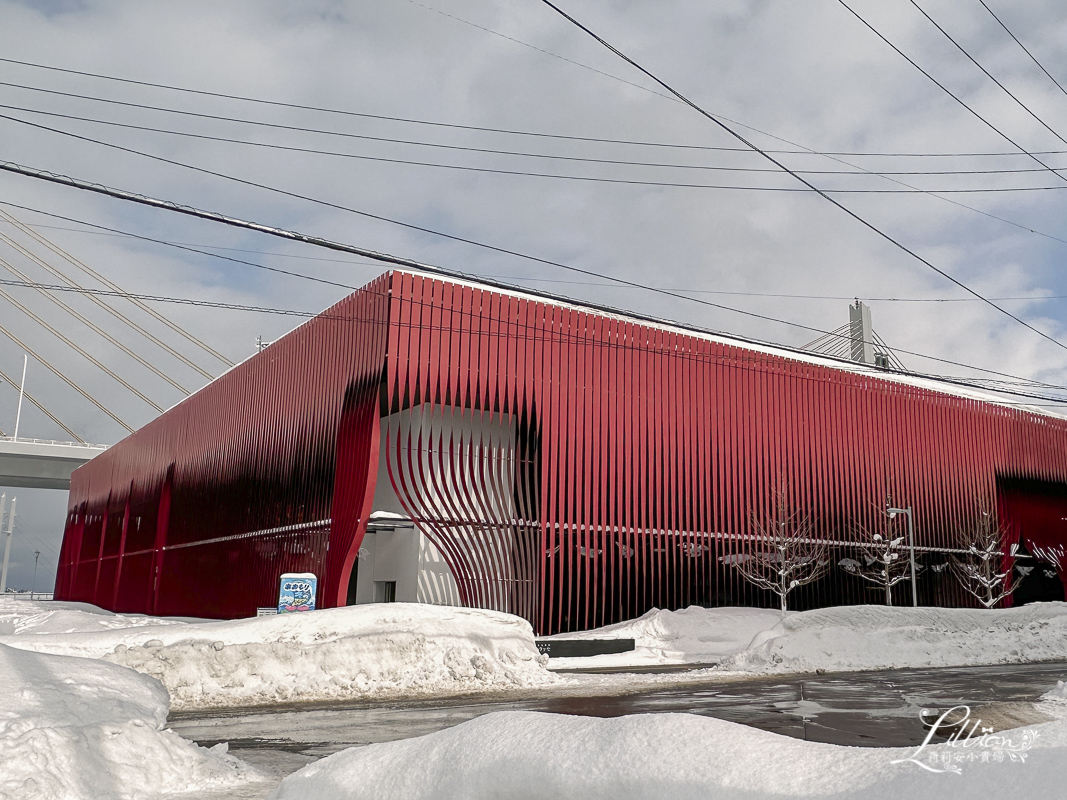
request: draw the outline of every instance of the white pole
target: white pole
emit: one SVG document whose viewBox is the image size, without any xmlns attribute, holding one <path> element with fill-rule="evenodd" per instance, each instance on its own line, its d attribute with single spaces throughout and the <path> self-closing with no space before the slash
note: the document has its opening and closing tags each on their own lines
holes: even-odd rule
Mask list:
<svg viewBox="0 0 1067 800">
<path fill-rule="evenodd" d="M 0 596 L 6 591 L 6 584 L 8 568 L 10 549 L 16 510 L 16 504 L 17 498 L 12 497 L 11 509 L 8 516 L 8 521 L 4 551 L 2 570 L 0 573 Z"/>
<path fill-rule="evenodd" d="M 3 526 L 7 500 L 6 493 L 2 493 L 4 494 L 0 494 L 0 536 L 4 535 L 3 534 Z"/>
<path fill-rule="evenodd" d="M 908 523 L 908 529 L 910 557 L 911 585 L 912 589 L 913 607 L 917 607 L 917 595 L 916 572 L 914 541 L 912 508 L 909 506 L 906 511 Z"/>
<path fill-rule="evenodd" d="M 913 607 L 917 607 L 917 591 L 913 520 L 912 507 L 902 508 L 894 508 L 889 506 L 887 501 L 886 512 L 890 519 L 894 519 L 897 514 L 903 514 L 907 516 L 910 564 L 910 578 L 912 590 Z"/>
<path fill-rule="evenodd" d="M 40 554 L 40 550 L 34 550 L 35 560 L 35 565 L 34 569 L 33 580 L 31 584 L 31 601 L 35 600 L 35 586 L 37 567 L 38 561 Z"/>
<path fill-rule="evenodd" d="M 23 369 L 18 406 L 13 438 L 17 441 L 25 387 L 26 375 L 28 360 L 28 356 L 24 354 L 24 369 Z"/>
</svg>

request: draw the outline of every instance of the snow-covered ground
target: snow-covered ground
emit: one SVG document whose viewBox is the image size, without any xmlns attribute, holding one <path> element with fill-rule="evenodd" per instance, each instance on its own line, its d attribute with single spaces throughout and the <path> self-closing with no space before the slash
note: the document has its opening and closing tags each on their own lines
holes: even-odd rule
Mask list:
<svg viewBox="0 0 1067 800">
<path fill-rule="evenodd" d="M 186 709 L 359 698 L 397 699 L 472 693 L 630 691 L 634 676 L 561 677 L 548 671 L 525 620 L 496 612 L 407 604 L 384 604 L 234 621 L 180 620 L 113 614 L 82 604 L 0 600 L 0 798 L 262 797 L 265 777 L 218 749 L 205 750 L 163 729 L 169 707 Z M 906 791 L 921 798 L 991 794 L 1051 796 L 1067 779 L 1067 685 L 1060 684 L 1039 703 L 1048 716 L 1024 762 L 967 762 L 962 775 L 929 773 L 913 763 L 891 764 L 908 751 L 849 748 L 804 742 L 703 716 L 663 714 L 601 719 L 523 712 L 494 713 L 425 737 L 348 750 L 311 765 L 285 780 L 277 797 L 654 797 L 894 797 Z M 863 606 L 790 613 L 741 608 L 651 611 L 642 618 L 577 636 L 636 638 L 636 652 L 572 661 L 587 665 L 611 659 L 617 664 L 717 663 L 693 677 L 706 682 L 752 674 L 988 664 L 1067 658 L 1067 603 L 1047 603 L 1003 611 Z M 646 682 L 678 680 L 678 676 L 636 676 Z M 926 749 L 924 758 L 952 751 L 941 745 Z"/>
<path fill-rule="evenodd" d="M 555 639 L 635 638 L 635 651 L 584 658 L 550 659 L 550 668 L 663 665 L 692 663 L 715 664 L 724 671 L 756 674 L 972 665 L 1067 659 L 1067 603 L 1036 603 L 1014 609 L 996 610 L 862 606 L 844 606 L 782 614 L 778 611 L 744 608 L 690 608 L 678 611 L 653 610 L 634 620 L 576 634 L 562 634 Z"/>
<path fill-rule="evenodd" d="M 916 754 L 917 748 L 857 748 L 801 741 L 722 720 L 687 714 L 651 714 L 602 719 L 517 711 L 493 713 L 425 737 L 348 749 L 303 768 L 286 779 L 272 798 L 294 800 L 311 797 L 344 800 L 394 798 L 438 800 L 490 798 L 537 798 L 627 800 L 754 798 L 824 798 L 870 800 L 897 798 L 1057 797 L 1067 779 L 1067 719 L 1033 727 L 1037 734 L 1020 762 L 1014 762 L 989 740 L 986 746 L 933 745 Z M 978 758 L 949 762 L 961 771 L 934 773 L 912 762 L 892 763 L 910 757 L 941 770 L 943 755 Z M 1028 735 L 1019 730 L 1005 735 L 1015 747 L 1025 747 Z"/>
<path fill-rule="evenodd" d="M 125 668 L 94 659 L 40 654 L 0 645 L 0 797 L 10 800 L 149 798 L 184 795 L 201 797 L 255 783 L 261 779 L 256 771 L 227 755 L 224 746 L 205 750 L 163 728 L 168 715 L 168 694 L 159 682 Z"/>
<path fill-rule="evenodd" d="M 536 650 L 530 625 L 520 618 L 496 612 L 413 604 L 379 604 L 239 620 L 178 622 L 127 615 L 98 614 L 86 606 L 0 602 L 0 632 L 11 630 L 11 635 L 0 635 L 0 644 L 40 652 L 95 658 L 126 666 L 160 680 L 170 693 L 172 709 L 182 709 L 367 698 L 409 697 L 544 687 L 561 680 L 544 668 L 545 659 Z"/>
<path fill-rule="evenodd" d="M 1067 602 L 1033 604 L 1005 610 L 886 607 L 882 606 L 833 607 L 788 615 L 773 627 L 757 635 L 745 648 L 722 662 L 725 669 L 746 672 L 783 672 L 844 671 L 907 667 L 934 667 L 1060 660 L 1067 659 Z"/>
<path fill-rule="evenodd" d="M 200 620 L 188 618 L 167 618 L 138 615 L 117 614 L 86 603 L 55 601 L 31 601 L 22 597 L 7 597 L 0 595 L 0 637 L 28 634 L 83 633 L 95 631 L 110 631 L 127 628 L 166 625 L 179 625 Z"/>
<path fill-rule="evenodd" d="M 710 609 L 694 606 L 683 610 L 673 611 L 654 609 L 635 619 L 583 632 L 562 634 L 548 638 L 552 640 L 596 639 L 635 639 L 635 651 L 578 658 L 552 658 L 549 667 L 556 669 L 579 667 L 643 667 L 676 664 L 716 664 L 742 650 L 759 634 L 774 627 L 783 619 L 780 611 L 743 607 L 729 607 Z"/>
</svg>

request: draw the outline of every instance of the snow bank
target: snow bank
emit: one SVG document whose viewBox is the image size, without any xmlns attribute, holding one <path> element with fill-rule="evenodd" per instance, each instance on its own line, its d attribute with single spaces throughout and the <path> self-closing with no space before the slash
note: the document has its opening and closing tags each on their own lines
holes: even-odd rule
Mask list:
<svg viewBox="0 0 1067 800">
<path fill-rule="evenodd" d="M 422 737 L 346 750 L 308 766 L 287 778 L 272 797 L 276 800 L 302 800 L 311 796 L 344 800 L 380 798 L 430 799 L 527 798 L 638 800 L 781 797 L 877 800 L 881 798 L 1010 797 L 1058 797 L 1067 776 L 1067 720 L 1035 726 L 1038 735 L 1023 764 L 1001 761 L 962 763 L 961 774 L 933 774 L 912 763 L 890 763 L 914 754 L 915 748 L 855 748 L 801 741 L 717 719 L 685 714 L 654 714 L 602 719 L 524 712 L 498 712 Z M 945 752 L 947 745 L 931 746 L 922 757 Z"/>
<path fill-rule="evenodd" d="M 86 632 L 148 626 L 182 624 L 193 620 L 185 618 L 163 618 L 129 614 L 117 614 L 86 603 L 51 601 L 37 602 L 0 597 L 0 636 L 35 634 Z"/>
<path fill-rule="evenodd" d="M 1067 704 L 1067 681 L 1059 680 L 1056 687 L 1040 697 L 1040 701 L 1052 701 Z"/>
<path fill-rule="evenodd" d="M 721 662 L 724 669 L 751 672 L 810 672 L 818 670 L 842 671 L 913 667 L 932 667 L 1025 662 L 1067 659 L 1067 602 L 1033 604 L 1006 610 L 889 607 L 881 606 L 843 606 L 790 614 L 769 629 L 757 635 L 748 647 Z"/>
<path fill-rule="evenodd" d="M 837 671 L 937 666 L 956 666 L 1067 659 L 1067 603 L 1035 603 L 1006 610 L 891 607 L 881 606 L 842 606 L 781 615 L 781 611 L 739 607 L 712 608 L 691 607 L 680 611 L 653 610 L 636 619 L 580 633 L 559 634 L 551 639 L 634 638 L 635 651 L 587 658 L 551 659 L 552 668 L 633 666 L 694 663 L 717 664 L 721 670 L 755 673 Z"/>
<path fill-rule="evenodd" d="M 174 709 L 245 706 L 344 699 L 424 696 L 546 686 L 562 680 L 545 669 L 545 659 L 537 653 L 530 624 L 515 616 L 490 611 L 393 602 L 260 618 L 118 628 L 113 630 L 0 637 L 0 643 L 35 651 L 102 658 L 159 679 L 168 688 Z"/>
<path fill-rule="evenodd" d="M 710 609 L 694 606 L 678 611 L 654 609 L 636 619 L 583 632 L 562 634 L 548 638 L 555 640 L 631 638 L 635 640 L 635 651 L 582 658 L 551 659 L 552 668 L 626 666 L 644 666 L 691 663 L 714 663 L 745 648 L 756 635 L 771 628 L 781 620 L 781 611 L 743 607 L 726 607 Z"/>
<path fill-rule="evenodd" d="M 127 669 L 96 660 L 38 654 L 0 645 L 0 797 L 10 800 L 149 798 L 180 793 L 206 793 L 233 788 L 258 778 L 258 773 L 225 753 L 225 748 L 203 749 L 171 732 L 162 730 L 168 714 L 168 693 L 158 682 Z"/>
</svg>

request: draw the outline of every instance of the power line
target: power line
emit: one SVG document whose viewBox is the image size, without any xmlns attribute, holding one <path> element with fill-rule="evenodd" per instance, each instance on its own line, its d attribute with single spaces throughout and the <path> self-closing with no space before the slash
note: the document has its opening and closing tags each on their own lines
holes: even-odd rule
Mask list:
<svg viewBox="0 0 1067 800">
<path fill-rule="evenodd" d="M 608 306 L 508 284 L 483 276 L 473 275 L 317 237 L 144 196 L 0 161 L 1 170 L 127 201 L 331 250 L 355 254 L 415 271 L 456 279 L 474 281 L 493 288 L 526 293 L 552 302 L 576 305 L 603 313 L 626 316 L 640 321 L 686 329 L 703 334 L 730 338 L 748 343 L 802 353 L 801 349 L 712 330 Z M 575 267 L 557 265 L 562 268 L 636 288 L 645 289 L 670 296 L 819 334 L 827 334 L 825 330 L 802 324 L 681 295 Z M 897 352 L 941 363 L 1026 382 L 1031 381 L 1018 376 L 922 353 L 895 348 Z M 204 251 L 198 251 L 205 255 L 267 269 L 260 265 Z M 0 205 L 6 205 L 52 216 L 58 216 L 27 207 L 0 201 Z M 1045 384 L 1050 388 L 1067 391 L 1067 387 Z M 68 221 L 90 225 L 68 217 L 58 217 Z M 941 381 L 942 376 L 922 376 Z M 955 379 L 943 378 L 949 383 Z M 326 283 L 323 279 L 309 278 Z M 545 262 L 555 266 L 557 262 Z"/>
<path fill-rule="evenodd" d="M 1004 223 L 1021 230 L 1061 243 L 1067 244 L 1067 240 L 1036 229 L 1032 227 L 980 209 L 930 190 L 924 190 L 891 177 L 895 172 L 876 172 L 840 159 L 841 153 L 821 152 L 808 148 L 786 139 L 763 132 L 772 138 L 785 142 L 801 149 L 792 151 L 770 150 L 764 151 L 771 153 L 790 153 L 814 155 L 825 157 L 849 167 L 855 172 L 883 178 L 918 193 L 923 193 L 958 207 Z M 292 126 L 276 125 L 272 123 L 211 115 L 201 114 L 162 107 L 131 103 L 83 95 L 78 95 L 16 84 L 5 84 L 0 81 L 0 85 L 7 85 L 36 91 L 47 92 L 90 100 L 187 115 L 257 125 L 263 125 L 285 129 L 349 137 L 376 139 L 381 137 L 364 137 L 360 135 Z M 454 146 L 403 140 L 384 140 L 399 143 L 453 148 Z M 704 148 L 712 149 L 753 152 L 745 148 Z M 1025 154 L 1017 153 L 986 154 L 987 155 L 1020 156 Z M 920 156 L 950 155 L 948 154 L 909 154 Z M 1039 155 L 1051 152 L 1067 152 L 1067 151 L 1039 151 Z M 588 140 L 592 141 L 618 141 L 616 140 Z M 480 148 L 469 148 L 475 151 L 483 150 Z M 884 155 L 908 155 L 906 154 L 880 154 Z M 510 151 L 486 151 L 504 153 Z M 872 155 L 870 154 L 851 154 L 855 155 Z"/>
<path fill-rule="evenodd" d="M 548 7 L 596 40 L 600 44 L 655 81 L 690 107 L 757 152 L 857 221 L 905 253 L 1011 319 L 1062 349 L 1067 350 L 1067 346 L 1051 336 L 1041 331 L 990 300 L 930 262 L 811 183 L 802 176 L 798 175 L 772 156 L 750 142 L 723 122 L 689 99 L 562 10 L 549 0 L 540 0 Z"/>
<path fill-rule="evenodd" d="M 914 0 L 910 0 L 911 4 L 953 44 L 958 50 L 991 80 L 1020 107 L 1061 142 L 1067 145 L 1067 139 L 1065 139 L 1024 103 L 999 80 L 994 76 L 961 45 Z"/>
<path fill-rule="evenodd" d="M 750 153 L 750 148 L 619 139 L 558 134 L 545 132 L 469 125 L 422 119 L 372 114 L 340 109 L 283 102 L 254 97 L 219 93 L 75 70 L 1 57 L 0 63 L 10 63 L 45 70 L 184 93 L 286 108 L 352 117 L 426 126 L 438 128 L 558 140 L 684 150 Z M 1018 152 L 956 152 L 940 153 L 918 152 L 870 152 L 815 150 L 803 148 L 790 150 L 763 149 L 766 153 L 781 154 L 858 157 L 953 158 L 978 157 L 1016 157 L 1025 154 Z M 0 85 L 94 101 L 211 118 L 211 115 L 132 103 L 0 81 Z M 276 127 L 287 127 L 266 122 L 235 119 L 231 121 Z M 1030 151 L 1037 155 L 1067 154 L 1067 150 Z M 294 127 L 293 129 L 337 135 L 356 135 Z M 773 138 L 788 142 L 772 134 L 742 124 L 743 127 Z M 733 124 L 741 124 L 728 119 Z"/>
<path fill-rule="evenodd" d="M 1061 243 L 1067 243 L 1067 240 L 1036 229 L 1032 227 L 980 209 L 930 190 L 923 190 L 888 176 L 893 173 L 879 173 L 842 160 L 839 156 L 846 155 L 859 156 L 868 155 L 922 157 L 993 155 L 1018 157 L 1027 154 L 1018 152 L 1012 153 L 966 153 L 944 154 L 918 153 L 909 154 L 897 153 L 851 153 L 824 151 L 820 152 L 783 138 L 742 124 L 742 126 L 751 129 L 800 149 L 794 150 L 764 150 L 769 153 L 787 153 L 817 155 L 826 157 L 869 175 L 884 177 L 894 183 L 936 198 L 956 206 L 1012 226 L 1018 229 Z M 225 117 L 218 117 L 156 106 L 150 106 L 84 95 L 79 95 L 23 85 L 0 82 L 0 85 L 7 85 L 35 91 L 52 93 L 89 100 L 150 109 L 174 113 L 213 118 L 259 125 L 274 125 L 269 123 Z M 650 146 L 681 147 L 700 150 L 725 150 L 748 153 L 753 152 L 748 148 L 715 147 L 705 146 L 677 145 L 662 143 L 638 142 L 622 140 L 598 139 L 586 137 L 570 137 L 542 134 L 549 138 L 578 139 L 585 141 L 610 142 L 621 144 L 637 144 Z M 354 134 L 288 126 L 275 126 L 278 127 L 343 136 L 358 136 Z M 500 129 L 484 129 L 465 126 L 472 129 L 512 133 L 520 135 L 543 135 L 530 132 L 518 131 L 504 131 Z M 31 65 L 27 62 L 11 62 L 64 72 L 72 71 L 40 65 Z M 75 74 L 82 74 L 109 80 L 123 81 L 123 79 L 78 72 Z M 358 112 L 345 112 L 333 109 L 316 109 L 357 116 Z M 186 91 L 185 89 L 157 84 L 148 84 L 162 88 L 170 88 L 176 91 Z M 1055 153 L 1063 153 L 1067 151 L 1033 151 L 1040 155 Z M 407 142 L 413 144 L 426 144 L 430 146 L 446 146 L 433 143 Z M 256 102 L 261 102 L 255 98 L 236 98 Z M 398 142 L 405 142 L 408 140 L 394 140 Z M 272 101 L 261 101 L 268 104 Z M 727 122 L 732 121 L 724 117 Z"/>
<path fill-rule="evenodd" d="M 993 11 L 984 0 L 979 0 L 979 2 L 1000 26 L 1018 45 L 1042 71 L 1060 90 L 1067 97 L 1067 90 L 1041 63 Z"/>
<path fill-rule="evenodd" d="M 962 387 L 979 389 L 1011 395 L 1048 400 L 1057 400 L 1046 395 L 1021 392 L 1018 387 L 1067 391 L 1067 387 L 993 372 L 1014 379 L 1009 381 L 1000 379 L 965 379 L 954 376 L 934 375 L 899 369 L 895 373 L 939 381 Z M 332 315 L 328 312 L 313 312 L 236 304 L 177 297 L 156 296 L 139 294 L 134 296 L 148 301 L 308 318 L 332 319 L 349 322 L 374 322 L 378 320 L 347 315 Z M 5 285 L 48 290 L 89 292 L 107 295 L 122 294 L 105 290 L 81 289 L 0 279 L 0 285 Z M 547 338 L 535 337 L 538 341 L 561 343 L 586 342 L 579 334 L 564 334 L 550 333 Z M 443 332 L 451 329 L 444 326 L 425 325 L 418 322 L 400 323 L 402 327 Z M 819 352 L 814 354 L 843 362 L 855 370 L 857 365 L 848 358 L 839 357 L 832 353 Z M 604 346 L 620 349 L 637 350 L 638 346 L 613 343 L 599 343 Z M 773 347 L 790 350 L 810 356 L 812 352 L 802 348 L 783 348 L 778 344 Z M 503 330 L 487 334 L 503 337 L 518 335 L 514 332 Z M 989 372 L 993 371 L 941 359 L 934 360 Z M 851 337 L 847 337 L 836 331 L 826 335 L 851 341 Z M 418 305 L 441 308 L 425 301 L 412 301 Z M 712 332 L 690 327 L 690 331 L 708 334 Z M 885 371 L 877 370 L 872 373 L 884 377 Z M 889 347 L 879 339 L 879 345 L 884 348 Z M 898 352 L 920 355 L 903 350 Z M 365 286 L 359 291 L 370 291 Z M 520 333 L 528 338 L 528 333 Z M 1065 398 L 1060 402 L 1067 403 Z"/>
<path fill-rule="evenodd" d="M 849 301 L 860 299 L 870 302 L 932 303 L 982 302 L 975 297 L 907 297 L 870 295 L 859 293 L 848 295 L 826 295 L 713 290 L 684 287 L 670 286 L 666 288 L 672 291 L 702 294 L 762 298 L 831 301 Z M 27 227 L 60 230 L 87 235 L 140 239 L 158 244 L 175 247 L 204 248 L 192 250 L 205 255 L 218 256 L 203 249 L 222 250 L 281 258 L 290 258 L 359 266 L 374 265 L 373 261 L 311 257 L 279 252 L 227 247 L 198 243 L 180 243 L 140 236 L 127 231 L 95 231 L 63 226 L 36 224 Z M 571 281 L 558 279 L 509 275 L 485 275 L 484 278 L 565 285 L 611 287 L 612 283 L 582 281 Z M 1046 301 L 1067 299 L 1067 295 L 1041 295 L 1032 294 L 988 298 L 995 301 Z M 47 216 L 63 219 L 71 219 L 21 206 L 14 206 Z M 294 273 L 298 277 L 312 280 L 312 276 Z M 240 262 L 259 267 L 263 266 L 250 262 Z M 77 222 L 88 227 L 93 223 Z M 345 288 L 355 289 L 359 287 L 345 285 Z M 1 202 L 0 205 L 15 205 Z"/>
<path fill-rule="evenodd" d="M 347 290 L 354 291 L 361 287 L 334 281 L 315 276 L 260 264 L 199 249 L 191 245 L 171 242 L 100 225 L 0 200 L 0 205 L 7 206 L 95 228 L 115 235 L 166 246 L 185 251 L 254 267 L 259 269 Z M 357 263 L 347 261 L 339 263 Z"/>
<path fill-rule="evenodd" d="M 906 54 L 843 0 L 837 2 L 846 9 L 888 46 L 907 61 L 945 93 L 976 118 L 1006 141 L 1040 165 L 1061 180 L 1067 182 L 1067 178 L 1047 165 L 1035 154 L 1029 151 L 979 113 Z"/>
<path fill-rule="evenodd" d="M 778 320 L 751 312 L 741 310 L 611 276 L 601 274 L 464 237 L 401 221 L 252 181 L 114 144 L 20 120 L 25 124 L 165 163 L 174 165 L 286 196 L 343 211 L 492 251 L 575 272 L 614 281 L 620 284 L 772 321 Z M 1062 349 L 1067 350 L 1067 346 L 998 305 L 936 266 L 805 179 L 749 142 L 751 147 L 816 193 L 889 242 L 918 261 L 1006 316 Z M 0 162 L 0 168 L 33 177 L 74 185 L 83 182 L 68 182 L 72 179 L 21 167 L 10 162 Z M 686 99 L 693 108 L 744 142 L 749 143 L 721 121 Z M 80 187 L 98 192 L 102 187 L 85 184 Z M 652 76 L 636 63 L 630 61 L 639 69 Z M 129 200 L 136 196 L 129 193 L 124 193 Z M 556 9 L 548 0 L 541 1 Z M 614 51 L 611 45 L 596 38 Z M 663 83 L 665 87 L 674 92 L 667 84 Z M 135 202 L 145 202 L 143 197 Z M 623 58 L 627 57 L 615 50 Z"/>
<path fill-rule="evenodd" d="M 697 164 L 684 164 L 575 156 L 448 144 L 336 131 L 196 112 L 51 90 L 0 81 L 3 85 L 98 102 L 195 118 L 295 132 L 393 144 L 397 144 L 483 154 L 583 163 L 656 168 L 771 174 L 779 174 L 779 170 L 766 167 L 743 167 Z M 178 135 L 332 156 L 360 158 L 354 154 L 249 141 L 230 137 L 218 137 L 74 115 L 0 103 L 0 108 L 28 113 L 151 132 Z M 1024 168 L 1002 169 L 873 171 L 861 168 L 847 170 L 823 170 L 797 169 L 797 173 L 814 175 L 917 176 L 1019 174 L 1046 172 L 1046 168 Z M 828 156 L 833 154 L 807 149 L 786 152 L 794 154 Z M 753 153 L 739 148 L 730 148 L 736 152 Z"/>
<path fill-rule="evenodd" d="M 506 175 L 582 181 L 684 188 L 717 189 L 757 189 L 761 187 L 726 186 L 660 181 L 622 179 L 525 171 L 403 159 L 270 143 L 134 124 L 10 105 L 0 104 L 0 108 L 14 111 L 100 125 L 202 140 L 292 152 L 369 161 Z M 605 159 L 597 159 L 447 146 L 450 149 L 528 157 L 624 166 L 718 171 L 735 173 L 782 174 L 777 169 L 704 165 L 687 165 Z M 896 176 L 945 176 L 1044 173 L 1047 169 L 1025 168 L 1002 170 L 887 171 L 875 172 L 867 170 L 796 170 L 797 174 L 877 177 Z M 985 189 L 880 190 L 884 193 L 933 193 L 1003 191 L 1027 191 L 1064 188 L 1057 187 L 1005 187 Z M 834 193 L 878 190 L 857 190 L 835 189 Z M 5 119 L 21 122 L 26 121 L 0 114 Z M 786 191 L 806 191 L 796 189 Z"/>
</svg>

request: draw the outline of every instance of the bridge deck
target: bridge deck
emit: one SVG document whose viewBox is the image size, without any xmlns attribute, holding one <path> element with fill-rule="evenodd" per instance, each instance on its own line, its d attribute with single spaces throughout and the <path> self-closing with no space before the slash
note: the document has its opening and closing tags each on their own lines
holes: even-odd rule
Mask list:
<svg viewBox="0 0 1067 800">
<path fill-rule="evenodd" d="M 0 437 L 0 486 L 34 488 L 69 489 L 71 473 L 78 467 L 106 450 L 108 446 L 20 438 L 16 440 L 9 437 Z"/>
</svg>

